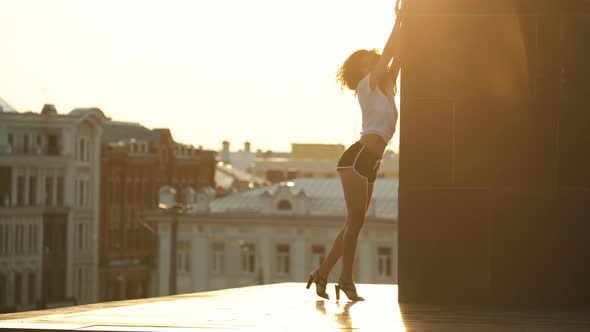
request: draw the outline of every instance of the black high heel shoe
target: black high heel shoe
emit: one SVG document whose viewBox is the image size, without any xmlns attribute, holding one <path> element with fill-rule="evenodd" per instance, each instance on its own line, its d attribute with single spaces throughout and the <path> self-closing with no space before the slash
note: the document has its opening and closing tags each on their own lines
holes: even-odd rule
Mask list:
<svg viewBox="0 0 590 332">
<path fill-rule="evenodd" d="M 318 269 L 317 271 L 312 272 L 309 276 L 306 288 L 309 289 L 311 285 L 312 282 L 314 282 L 316 286 L 316 294 L 321 297 L 327 299 L 329 299 L 329 295 L 326 293 L 327 279 L 321 276 Z"/>
<path fill-rule="evenodd" d="M 354 283 L 350 282 L 345 282 L 341 280 L 343 279 L 339 279 L 338 283 L 335 285 L 336 299 L 337 300 L 339 300 L 340 295 L 339 293 L 341 289 L 346 295 L 349 300 L 354 301 L 362 301 L 366 300 L 362 297 L 358 296 Z"/>
</svg>

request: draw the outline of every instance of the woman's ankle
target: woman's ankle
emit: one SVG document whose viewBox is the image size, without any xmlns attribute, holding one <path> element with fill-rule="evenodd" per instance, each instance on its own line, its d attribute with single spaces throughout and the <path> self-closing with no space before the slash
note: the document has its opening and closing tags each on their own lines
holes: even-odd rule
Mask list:
<svg viewBox="0 0 590 332">
<path fill-rule="evenodd" d="M 348 278 L 344 276 L 341 275 L 339 278 L 339 282 L 343 283 L 344 284 L 348 284 L 353 283 L 353 282 L 352 278 Z"/>
<path fill-rule="evenodd" d="M 327 278 L 329 274 L 329 270 L 328 272 L 322 271 L 322 268 L 321 267 L 316 270 L 316 271 L 320 276 L 321 277 L 327 279 Z"/>
</svg>

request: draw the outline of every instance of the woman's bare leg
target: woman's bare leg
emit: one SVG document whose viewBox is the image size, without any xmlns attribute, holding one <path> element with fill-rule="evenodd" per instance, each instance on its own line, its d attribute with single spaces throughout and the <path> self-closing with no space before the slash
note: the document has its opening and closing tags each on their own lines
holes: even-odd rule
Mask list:
<svg viewBox="0 0 590 332">
<path fill-rule="evenodd" d="M 371 202 L 374 185 L 374 183 L 368 183 L 367 186 L 367 198 L 366 211 L 368 211 L 368 208 Z"/>
<path fill-rule="evenodd" d="M 337 262 L 343 255 L 343 238 L 347 228 L 349 224 L 347 215 L 347 220 L 342 228 L 337 235 L 335 240 L 328 254 L 320 266 L 319 271 L 322 276 L 327 276 Z M 373 189 L 373 185 L 372 183 L 365 186 L 367 194 L 365 207 L 364 209 L 366 214 L 366 212 L 370 203 Z M 351 170 L 343 170 L 340 172 L 348 172 L 357 177 L 364 180 Z M 343 182 L 343 191 L 345 186 L 349 186 L 344 184 L 344 179 Z M 363 191 L 361 188 L 361 194 Z M 350 175 L 346 175 L 347 177 Z M 342 180 L 342 174 L 341 177 Z M 348 209 L 348 203 L 347 206 Z M 364 215 L 363 218 L 364 221 Z"/>
<path fill-rule="evenodd" d="M 345 201 L 347 208 L 347 223 L 343 235 L 343 252 L 342 256 L 343 262 L 341 278 L 344 282 L 352 282 L 352 276 L 353 266 L 356 250 L 358 236 L 363 225 L 368 203 L 368 184 L 366 179 L 358 175 L 352 170 L 347 170 L 341 173 L 341 178 Z"/>
<path fill-rule="evenodd" d="M 343 244 L 342 238 L 346 227 L 346 223 L 339 232 L 336 237 L 328 254 L 321 264 L 319 268 L 319 274 L 327 278 L 327 277 L 334 266 L 342 255 L 343 247 L 342 242 Z"/>
</svg>

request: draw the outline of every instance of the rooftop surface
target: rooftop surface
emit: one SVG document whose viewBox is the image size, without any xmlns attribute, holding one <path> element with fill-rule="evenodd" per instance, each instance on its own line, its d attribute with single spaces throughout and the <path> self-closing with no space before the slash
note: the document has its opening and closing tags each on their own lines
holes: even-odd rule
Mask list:
<svg viewBox="0 0 590 332">
<path fill-rule="evenodd" d="M 23 331 L 55 330 L 70 331 L 207 331 L 231 330 L 252 331 L 340 331 L 360 330 L 373 331 L 590 331 L 590 308 L 540 308 L 536 309 L 510 308 L 488 308 L 464 306 L 442 306 L 397 304 L 397 285 L 357 285 L 358 292 L 368 300 L 361 302 L 349 302 L 345 300 L 324 300 L 316 296 L 312 290 L 306 290 L 303 283 L 283 283 L 146 299 L 112 302 L 64 308 L 0 315 L 0 330 Z M 333 287 L 327 291 L 334 298 Z"/>
<path fill-rule="evenodd" d="M 309 212 L 311 216 L 346 216 L 346 209 L 340 178 L 300 178 L 289 181 L 288 189 L 294 196 L 303 192 L 312 200 Z M 223 214 L 232 211 L 239 211 L 242 215 L 245 211 L 258 212 L 265 206 L 263 194 L 275 195 L 277 191 L 286 188 L 276 183 L 275 184 L 231 195 L 212 201 L 210 209 L 213 214 L 219 213 Z M 372 204 L 370 212 L 374 206 L 374 217 L 395 220 L 398 214 L 397 207 L 397 196 L 399 180 L 392 178 L 379 178 L 375 181 L 372 197 Z"/>
</svg>

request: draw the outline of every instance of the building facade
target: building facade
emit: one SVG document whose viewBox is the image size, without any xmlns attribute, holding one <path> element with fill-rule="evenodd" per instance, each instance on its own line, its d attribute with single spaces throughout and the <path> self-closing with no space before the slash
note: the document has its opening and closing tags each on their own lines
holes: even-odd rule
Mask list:
<svg viewBox="0 0 590 332">
<path fill-rule="evenodd" d="M 53 105 L 45 105 L 41 113 L 0 112 L 0 309 L 6 311 L 17 311 L 70 304 L 92 303 L 97 300 L 98 282 L 96 278 L 98 265 L 98 250 L 97 235 L 99 224 L 99 195 L 100 145 L 104 115 L 99 109 L 78 109 L 66 114 L 58 114 Z"/>
<path fill-rule="evenodd" d="M 324 259 L 345 219 L 345 206 L 341 191 L 339 179 L 297 179 L 292 182 L 277 184 L 214 200 L 205 190 L 197 191 L 195 202 L 184 206 L 184 212 L 159 210 L 149 211 L 145 217 L 146 221 L 158 225 L 158 295 L 164 295 L 282 282 L 304 282 L 307 277 Z M 359 237 L 354 275 L 358 283 L 397 283 L 397 199 L 392 189 L 397 186 L 397 179 L 378 179 L 365 225 Z M 338 262 L 331 277 L 336 279 L 341 267 Z"/>
<path fill-rule="evenodd" d="M 157 226 L 145 224 L 141 216 L 144 210 L 157 208 L 158 204 L 157 190 L 162 186 L 171 185 L 179 191 L 188 186 L 195 188 L 214 186 L 215 162 L 215 153 L 176 143 L 168 129 L 148 129 L 136 123 L 118 122 L 112 121 L 104 124 L 105 130 L 102 141 L 101 205 L 100 252 L 100 299 L 104 301 L 151 297 L 155 295 L 155 281 L 153 274 L 155 263 Z"/>
</svg>

